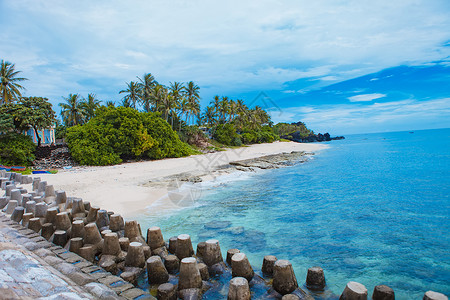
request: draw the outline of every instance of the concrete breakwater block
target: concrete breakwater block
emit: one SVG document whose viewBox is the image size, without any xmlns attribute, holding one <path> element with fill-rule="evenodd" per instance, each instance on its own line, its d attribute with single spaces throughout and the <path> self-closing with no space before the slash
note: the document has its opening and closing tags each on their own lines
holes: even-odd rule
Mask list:
<svg viewBox="0 0 450 300">
<path fill-rule="evenodd" d="M 68 240 L 68 236 L 66 231 L 62 230 L 56 230 L 53 235 L 53 239 L 52 242 L 56 245 L 63 247 L 65 247 L 66 244 Z"/>
<path fill-rule="evenodd" d="M 46 223 L 42 225 L 41 232 L 41 236 L 45 238 L 46 240 L 50 241 L 50 240 L 52 236 L 55 231 L 54 225 L 50 223 Z"/>
<path fill-rule="evenodd" d="M 79 254 L 80 250 L 83 246 L 83 239 L 80 237 L 74 237 L 70 239 L 69 244 L 69 251 L 73 252 L 77 254 Z"/>
<path fill-rule="evenodd" d="M 89 211 L 87 216 L 86 217 L 86 223 L 91 223 L 96 221 L 97 217 L 97 213 L 100 209 L 99 207 L 95 206 L 91 206 L 90 210 Z"/>
<path fill-rule="evenodd" d="M 210 239 L 212 240 L 207 240 L 205 243 L 205 248 L 203 258 L 204 263 L 209 267 L 217 263 L 223 262 L 223 258 L 221 252 L 220 246 L 219 245 L 219 241 L 214 239 Z"/>
<path fill-rule="evenodd" d="M 109 218 L 108 214 L 106 210 L 100 209 L 97 213 L 96 224 L 99 229 L 104 229 L 108 227 L 109 225 Z M 83 207 L 83 214 L 84 212 L 84 205 Z"/>
<path fill-rule="evenodd" d="M 263 258 L 262 272 L 266 275 L 272 276 L 273 274 L 274 265 L 277 260 L 276 256 L 270 255 L 268 255 Z"/>
<path fill-rule="evenodd" d="M 69 231 L 71 228 L 71 221 L 67 212 L 63 212 L 56 214 L 56 218 L 55 223 L 56 230 L 60 230 Z"/>
<path fill-rule="evenodd" d="M 45 217 L 45 223 L 49 223 L 56 224 L 57 215 L 59 212 L 57 208 L 56 207 L 52 207 L 47 209 L 47 213 Z"/>
<path fill-rule="evenodd" d="M 113 232 L 117 232 L 123 230 L 124 230 L 124 221 L 121 215 L 117 214 L 112 214 L 114 215 L 111 215 L 109 220 L 110 222 L 109 227 Z"/>
<path fill-rule="evenodd" d="M 395 300 L 395 294 L 393 289 L 385 285 L 377 285 L 379 286 L 375 286 L 372 297 L 373 300 Z"/>
<path fill-rule="evenodd" d="M 427 291 L 424 295 L 423 300 L 448 300 L 448 297 L 445 295 L 444 294 L 432 291 Z"/>
<path fill-rule="evenodd" d="M 155 227 L 150 227 L 147 231 L 147 243 L 151 250 L 154 250 L 158 248 L 165 247 L 165 243 L 160 227 L 153 226 Z"/>
<path fill-rule="evenodd" d="M 275 290 L 279 293 L 283 295 L 291 293 L 297 288 L 298 288 L 298 284 L 293 270 L 292 265 L 288 260 L 277 260 L 274 265 L 273 272 L 273 286 Z"/>
<path fill-rule="evenodd" d="M 231 260 L 233 255 L 240 252 L 238 249 L 236 249 L 232 248 L 234 249 L 228 249 L 227 251 L 226 262 L 230 267 L 231 265 Z"/>
<path fill-rule="evenodd" d="M 29 223 L 29 220 L 34 217 L 34 214 L 32 213 L 24 213 L 22 219 L 22 225 L 27 228 Z"/>
<path fill-rule="evenodd" d="M 71 236 L 74 237 L 78 237 L 84 239 L 86 234 L 84 221 L 80 220 L 76 220 L 72 222 L 72 227 Z"/>
<path fill-rule="evenodd" d="M 160 285 L 159 284 L 157 291 L 157 299 L 160 300 L 177 300 L 177 291 L 176 286 L 170 283 L 165 283 Z"/>
<path fill-rule="evenodd" d="M 16 200 L 10 200 L 7 205 L 5 209 L 4 208 L 5 213 L 9 215 L 13 213 L 14 209 L 18 206 L 18 201 Z"/>
<path fill-rule="evenodd" d="M 194 253 L 194 252 L 190 236 L 186 234 L 181 234 L 177 237 L 176 248 L 176 255 L 181 261 L 185 258 L 190 257 L 195 254 Z"/>
<path fill-rule="evenodd" d="M 169 274 L 176 274 L 179 270 L 180 265 L 180 261 L 177 256 L 173 255 L 168 255 L 164 261 L 164 264 Z"/>
<path fill-rule="evenodd" d="M 8 197 L 0 197 L 0 209 L 6 208 L 5 207 L 8 203 L 9 201 L 10 200 L 6 198 Z"/>
<path fill-rule="evenodd" d="M 176 254 L 176 248 L 178 237 L 176 236 L 174 236 L 170 238 L 169 241 L 168 251 L 172 254 Z"/>
<path fill-rule="evenodd" d="M 41 226 L 40 218 L 36 218 L 36 217 L 30 219 L 27 228 L 34 231 L 37 233 L 39 233 L 41 229 L 42 225 Z"/>
<path fill-rule="evenodd" d="M 181 260 L 179 278 L 178 286 L 178 290 L 182 290 L 187 289 L 196 288 L 200 289 L 202 286 L 202 280 L 200 272 L 198 268 L 197 262 L 194 257 L 186 257 Z"/>
<path fill-rule="evenodd" d="M 251 296 L 248 282 L 245 278 L 241 277 L 235 277 L 230 280 L 228 295 L 227 299 L 230 300 L 247 300 L 251 299 Z"/>
<path fill-rule="evenodd" d="M 55 203 L 59 206 L 65 205 L 67 199 L 66 192 L 62 190 L 59 190 L 55 191 Z"/>
<path fill-rule="evenodd" d="M 131 242 L 129 245 L 127 254 L 125 260 L 125 266 L 131 267 L 142 268 L 145 266 L 145 257 L 142 243 L 136 242 Z"/>
<path fill-rule="evenodd" d="M 35 207 L 35 216 L 41 218 L 45 218 L 45 217 L 47 213 L 48 205 L 46 203 L 40 202 L 42 203 L 37 203 Z"/>
<path fill-rule="evenodd" d="M 348 282 L 344 290 L 339 299 L 342 300 L 366 300 L 368 296 L 368 292 L 365 286 L 360 283 L 351 281 L 352 282 Z"/>
<path fill-rule="evenodd" d="M 85 209 L 83 201 L 81 198 L 75 198 L 74 200 L 73 198 L 71 212 L 72 217 L 80 217 L 84 218 L 86 216 L 85 213 Z"/>
<path fill-rule="evenodd" d="M 169 278 L 169 274 L 162 261 L 160 257 L 158 256 L 151 256 L 147 261 L 147 268 L 148 280 L 149 284 L 160 284 L 165 283 L 167 282 Z"/>
<path fill-rule="evenodd" d="M 105 255 L 112 255 L 117 256 L 121 253 L 121 249 L 119 239 L 117 233 L 107 233 L 104 238 L 103 249 L 102 254 Z"/>
<path fill-rule="evenodd" d="M 322 268 L 318 267 L 312 267 L 307 270 L 306 284 L 308 289 L 313 290 L 322 290 L 324 289 L 326 284 L 325 277 L 324 273 Z"/>
<path fill-rule="evenodd" d="M 140 226 L 137 221 L 133 220 L 129 221 L 125 221 L 124 231 L 124 237 L 128 237 L 131 243 L 132 242 L 137 242 L 143 244 L 147 244 L 142 236 L 142 235 Z"/>
<path fill-rule="evenodd" d="M 11 220 L 16 222 L 18 223 L 22 220 L 25 209 L 23 207 L 19 206 L 15 208 L 11 215 Z"/>
<path fill-rule="evenodd" d="M 235 277 L 242 277 L 246 279 L 247 281 L 251 281 L 254 275 L 254 272 L 248 260 L 247 256 L 243 253 L 237 253 L 235 254 L 234 254 L 231 260 L 232 272 L 232 276 Z"/>
</svg>

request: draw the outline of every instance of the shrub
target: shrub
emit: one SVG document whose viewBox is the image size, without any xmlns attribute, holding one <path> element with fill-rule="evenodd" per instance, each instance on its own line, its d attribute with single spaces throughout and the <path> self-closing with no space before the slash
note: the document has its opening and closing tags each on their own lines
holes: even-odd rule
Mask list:
<svg viewBox="0 0 450 300">
<path fill-rule="evenodd" d="M 36 146 L 30 137 L 17 133 L 0 134 L 0 163 L 6 165 L 10 165 L 29 166 L 35 158 L 34 153 Z"/>
<path fill-rule="evenodd" d="M 156 145 L 147 151 L 145 153 L 148 158 L 155 159 L 159 159 L 167 157 L 180 157 L 189 155 L 190 151 L 187 145 L 181 141 L 175 131 L 174 132 L 168 122 L 159 117 L 159 114 L 155 113 L 141 113 L 143 125 L 146 129 L 151 137 L 156 141 Z"/>
<path fill-rule="evenodd" d="M 166 121 L 160 118 L 159 114 L 151 113 L 141 113 L 131 108 L 117 107 L 102 107 L 97 112 L 97 116 L 93 118 L 86 124 L 73 127 L 68 129 L 66 138 L 73 158 L 82 164 L 89 165 L 107 165 L 120 163 L 125 158 L 141 158 L 145 157 L 153 159 L 159 159 L 167 157 L 177 157 L 189 155 L 189 151 L 188 146 L 180 141 L 177 135 Z"/>
<path fill-rule="evenodd" d="M 213 138 L 220 143 L 227 145 L 233 146 L 233 145 L 237 146 L 237 142 L 238 143 L 242 144 L 242 142 L 239 138 L 239 136 L 236 132 L 236 129 L 234 125 L 230 124 L 219 124 L 213 131 Z M 239 139 L 239 142 L 236 140 Z"/>
</svg>

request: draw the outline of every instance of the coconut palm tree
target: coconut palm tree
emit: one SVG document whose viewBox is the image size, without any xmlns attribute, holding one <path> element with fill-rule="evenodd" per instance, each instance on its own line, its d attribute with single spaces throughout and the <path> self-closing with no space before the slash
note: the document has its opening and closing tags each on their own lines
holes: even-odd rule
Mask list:
<svg viewBox="0 0 450 300">
<path fill-rule="evenodd" d="M 123 99 L 126 99 L 128 103 L 129 103 L 131 107 L 136 108 L 136 103 L 139 102 L 140 98 L 140 94 L 139 87 L 137 83 L 133 81 L 131 81 L 131 82 L 127 84 L 127 88 L 126 90 L 122 90 L 118 93 L 120 94 L 123 93 L 127 93 L 124 97 Z"/>
<path fill-rule="evenodd" d="M 146 112 L 150 112 L 152 103 L 154 102 L 152 98 L 152 92 L 156 85 L 158 84 L 154 77 L 151 73 L 147 73 L 146 75 L 145 73 L 142 79 L 138 77 L 139 81 L 138 85 L 140 93 L 140 99 L 144 109 Z"/>
<path fill-rule="evenodd" d="M 79 94 L 68 94 L 70 95 L 66 98 L 63 97 L 66 103 L 59 103 L 59 105 L 62 109 L 61 114 L 63 121 L 66 126 L 73 126 L 78 125 L 83 123 L 85 119 L 84 111 L 81 104 L 81 98 Z"/>
<path fill-rule="evenodd" d="M 80 105 L 84 112 L 85 117 L 86 121 L 88 121 L 95 116 L 96 111 L 100 106 L 101 101 L 97 99 L 96 100 L 96 95 L 91 93 L 92 94 L 88 94 L 88 98 L 87 99 L 83 99 Z"/>
<path fill-rule="evenodd" d="M 179 122 L 179 131 L 181 131 L 181 120 L 183 115 L 186 115 L 186 123 L 187 125 L 187 120 L 189 115 L 188 114 L 190 110 L 189 103 L 187 99 L 183 97 L 179 104 L 179 117 L 180 121 Z"/>
<path fill-rule="evenodd" d="M 207 106 L 204 114 L 206 122 L 207 122 L 208 126 L 214 126 L 217 120 L 216 119 L 217 114 L 215 108 L 212 106 Z"/>
<path fill-rule="evenodd" d="M 228 97 L 224 96 L 222 96 L 219 105 L 219 110 L 221 121 L 221 123 L 225 123 L 226 119 L 226 116 L 229 112 L 229 102 Z"/>
<path fill-rule="evenodd" d="M 26 78 L 17 77 L 21 71 L 15 71 L 15 64 L 10 64 L 12 63 L 2 60 L 1 59 L 0 68 L 0 89 L 2 100 L 1 98 L 0 104 L 5 103 L 9 103 L 20 98 L 21 94 L 20 90 L 24 90 L 25 89 L 19 82 L 27 80 Z"/>
<path fill-rule="evenodd" d="M 199 102 L 200 98 L 199 93 L 200 87 L 197 85 L 192 81 L 191 81 L 187 83 L 187 84 L 184 88 L 186 97 L 189 103 L 190 109 L 190 113 L 193 117 L 194 116 L 198 115 L 200 111 L 200 106 Z"/>
<path fill-rule="evenodd" d="M 160 110 L 161 108 L 162 102 L 163 102 L 166 95 L 166 89 L 163 85 L 159 84 L 157 84 L 153 89 L 151 93 L 151 98 L 153 102 L 154 106 L 154 111 L 156 112 Z"/>
</svg>

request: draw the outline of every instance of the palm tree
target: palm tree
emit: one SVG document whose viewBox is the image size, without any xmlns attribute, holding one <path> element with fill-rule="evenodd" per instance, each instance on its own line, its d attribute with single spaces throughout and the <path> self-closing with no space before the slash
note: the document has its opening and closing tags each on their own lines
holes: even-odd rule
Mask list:
<svg viewBox="0 0 450 300">
<path fill-rule="evenodd" d="M 196 85 L 193 81 L 191 81 L 187 83 L 187 84 L 184 88 L 187 100 L 188 100 L 190 108 L 191 108 L 190 113 L 194 116 L 198 114 L 200 106 L 199 103 L 200 98 L 199 93 L 200 87 Z"/>
<path fill-rule="evenodd" d="M 183 115 L 185 114 L 186 116 L 186 123 L 187 125 L 187 120 L 189 115 L 188 114 L 190 110 L 189 103 L 187 99 L 186 98 L 182 98 L 181 102 L 179 104 L 179 120 L 180 118 L 179 127 L 179 131 L 181 131 L 181 120 Z"/>
<path fill-rule="evenodd" d="M 222 123 L 225 123 L 226 117 L 226 116 L 229 112 L 229 102 L 228 97 L 225 96 L 221 98 L 219 105 L 219 111 Z"/>
<path fill-rule="evenodd" d="M 1 59 L 0 68 L 0 75 L 1 79 L 0 84 L 0 89 L 2 100 L 0 104 L 4 103 L 8 103 L 18 99 L 22 96 L 20 90 L 24 90 L 25 88 L 19 84 L 19 82 L 27 80 L 26 78 L 16 77 L 22 71 L 15 71 L 15 64 L 10 64 L 12 63 L 2 60 Z"/>
<path fill-rule="evenodd" d="M 96 111 L 100 106 L 101 101 L 97 99 L 96 100 L 96 95 L 91 93 L 92 94 L 88 94 L 88 98 L 83 100 L 80 104 L 81 108 L 83 109 L 86 120 L 87 121 L 88 121 L 95 116 Z"/>
<path fill-rule="evenodd" d="M 109 100 L 107 101 L 106 102 L 106 106 L 109 107 L 115 107 L 115 101 Z"/>
<path fill-rule="evenodd" d="M 207 106 L 204 114 L 206 121 L 209 127 L 215 124 L 216 122 L 216 118 L 217 114 L 215 108 L 212 106 Z"/>
<path fill-rule="evenodd" d="M 120 94 L 123 93 L 127 93 L 124 97 L 123 99 L 125 100 L 126 99 L 128 103 L 129 103 L 131 107 L 136 108 L 136 103 L 139 101 L 140 97 L 139 87 L 137 83 L 133 81 L 131 81 L 131 82 L 127 84 L 127 88 L 126 90 L 122 90 L 118 93 Z"/>
<path fill-rule="evenodd" d="M 82 124 L 85 118 L 83 109 L 81 103 L 81 98 L 79 94 L 69 94 L 68 98 L 63 98 L 67 103 L 59 103 L 59 106 L 62 108 L 61 115 L 66 126 L 73 126 L 77 125 Z"/>
<path fill-rule="evenodd" d="M 152 96 L 152 92 L 154 88 L 158 83 L 156 81 L 154 77 L 151 73 L 146 73 L 148 74 L 144 74 L 143 79 L 142 79 L 138 77 L 139 81 L 138 85 L 140 93 L 140 96 L 141 102 L 146 112 L 150 112 L 151 110 L 151 105 L 153 101 Z"/>
</svg>

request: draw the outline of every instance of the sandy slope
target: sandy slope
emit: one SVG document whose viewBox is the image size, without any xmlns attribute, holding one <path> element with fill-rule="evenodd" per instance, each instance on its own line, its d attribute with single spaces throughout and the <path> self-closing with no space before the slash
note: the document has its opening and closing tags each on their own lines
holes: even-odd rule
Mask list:
<svg viewBox="0 0 450 300">
<path fill-rule="evenodd" d="M 295 151 L 303 151 L 312 152 L 327 148 L 325 144 L 304 144 L 289 142 L 277 142 L 269 144 L 259 144 L 237 149 L 230 149 L 226 151 L 180 158 L 176 158 L 153 161 L 130 163 L 113 166 L 101 167 L 81 167 L 66 171 L 62 170 L 57 175 L 41 174 L 41 178 L 51 184 L 57 189 L 65 190 L 68 196 L 75 196 L 91 202 L 91 204 L 120 214 L 127 218 L 144 210 L 146 206 L 150 205 L 159 199 L 163 201 L 163 205 L 171 206 L 170 200 L 164 197 L 168 192 L 168 185 L 160 178 L 168 177 L 185 172 L 198 175 L 205 179 L 209 179 L 205 175 L 232 161 L 254 158 L 266 155 Z"/>
</svg>

